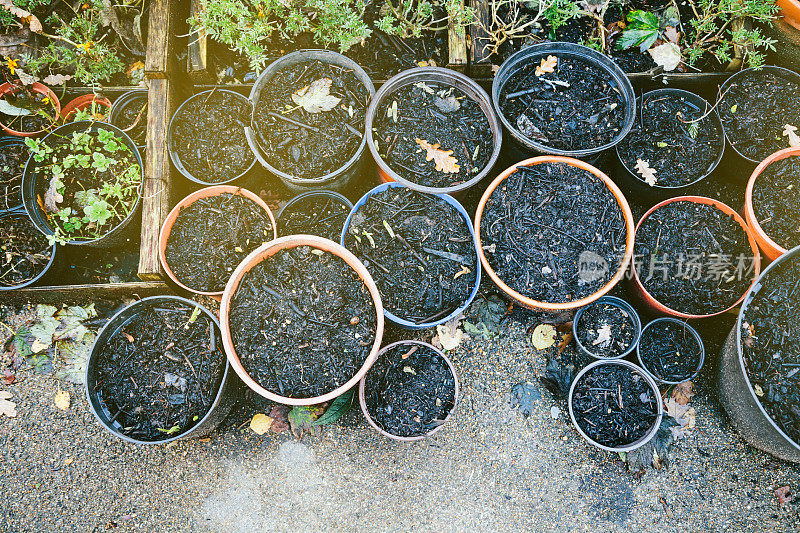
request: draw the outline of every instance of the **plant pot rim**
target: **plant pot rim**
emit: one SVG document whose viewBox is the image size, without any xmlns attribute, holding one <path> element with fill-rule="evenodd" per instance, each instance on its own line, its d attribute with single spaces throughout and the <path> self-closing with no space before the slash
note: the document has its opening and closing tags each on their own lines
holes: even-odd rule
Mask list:
<svg viewBox="0 0 800 533">
<path fill-rule="evenodd" d="M 451 361 L 443 351 L 426 342 L 415 340 L 401 340 L 387 345 L 381 349 L 377 355 L 376 360 L 390 350 L 401 345 L 409 345 L 422 346 L 430 349 L 437 353 L 446 363 L 454 379 L 454 403 L 443 422 L 425 434 L 411 437 L 405 437 L 392 434 L 384 430 L 374 421 L 370 415 L 366 404 L 365 389 L 366 378 L 369 371 L 366 372 L 359 382 L 358 387 L 359 402 L 363 415 L 371 427 L 384 436 L 393 440 L 404 442 L 412 442 L 425 439 L 433 435 L 441 429 L 451 418 L 458 405 L 459 400 L 460 384 L 455 368 Z"/>
<path fill-rule="evenodd" d="M 200 291 L 189 287 L 179 280 L 170 266 L 166 258 L 166 246 L 173 227 L 181 212 L 200 199 L 218 196 L 224 193 L 241 196 L 253 202 L 265 211 L 272 225 L 273 239 L 277 238 L 277 230 L 276 221 L 270 208 L 258 195 L 244 188 L 230 185 L 216 185 L 198 190 L 185 197 L 176 204 L 166 217 L 160 231 L 158 244 L 159 250 L 159 259 L 162 267 L 170 280 L 183 289 L 194 294 L 209 296 L 219 300 L 224 291 Z"/>
<path fill-rule="evenodd" d="M 499 156 L 502 145 L 502 127 L 494 110 L 490 96 L 473 80 L 460 72 L 440 67 L 415 67 L 403 71 L 393 76 L 383 84 L 371 100 L 367 113 L 365 123 L 366 141 L 373 158 L 379 169 L 389 178 L 411 189 L 430 194 L 450 194 L 465 190 L 478 183 L 491 172 Z M 480 106 L 489 124 L 493 139 L 492 153 L 488 162 L 476 175 L 460 184 L 444 187 L 434 187 L 418 184 L 397 173 L 381 156 L 375 144 L 375 137 L 373 129 L 379 106 L 385 98 L 425 76 L 430 76 L 431 81 L 443 83 L 460 90 Z"/>
<path fill-rule="evenodd" d="M 347 197 L 338 192 L 326 189 L 320 189 L 318 190 L 311 190 L 300 193 L 294 196 L 282 207 L 277 216 L 277 220 L 281 219 L 287 209 L 291 206 L 309 197 L 318 196 L 333 198 L 339 201 L 346 206 L 348 210 L 352 210 L 353 205 Z"/>
<path fill-rule="evenodd" d="M 443 324 L 465 312 L 479 292 L 481 277 L 480 261 L 478 260 L 475 265 L 476 273 L 476 278 L 473 288 L 465 301 L 452 312 L 441 318 L 426 323 L 416 323 L 400 317 L 385 308 L 383 310 L 385 316 L 392 322 L 404 328 L 413 330 L 430 328 Z M 382 192 L 390 188 L 409 188 L 399 182 L 389 182 L 379 184 L 363 195 L 352 207 L 343 225 L 341 237 L 339 244 L 345 247 L 345 240 L 352 218 L 360 207 L 364 205 L 372 195 Z M 478 244 L 472 226 L 472 222 L 466 210 L 455 198 L 447 194 L 438 194 L 422 193 L 433 196 L 455 208 L 463 218 L 469 231 L 472 235 L 473 245 L 477 254 Z"/>
<path fill-rule="evenodd" d="M 642 359 L 641 355 L 640 344 L 636 344 L 636 356 L 640 367 L 658 383 L 666 385 L 676 385 L 694 380 L 699 374 L 705 362 L 705 346 L 700 335 L 697 330 L 685 321 L 674 317 L 661 317 L 651 321 L 643 327 L 641 336 L 643 336 L 645 331 L 654 324 L 665 323 L 674 323 L 679 324 L 690 332 L 692 336 L 697 342 L 700 349 L 700 359 L 697 367 L 693 372 L 690 377 L 679 381 L 671 381 L 658 377 L 655 373 L 651 372 Z"/>
<path fill-rule="evenodd" d="M 574 338 L 579 349 L 596 360 L 606 360 L 623 359 L 637 349 L 638 345 L 643 329 L 640 317 L 631 304 L 620 297 L 605 295 L 590 304 L 577 310 L 574 316 L 572 329 Z M 578 333 L 579 321 L 585 311 L 591 307 L 603 303 L 608 303 L 613 305 L 629 314 L 636 330 L 636 334 L 628 349 L 621 354 L 613 357 L 606 357 L 595 354 L 581 343 Z"/>
<path fill-rule="evenodd" d="M 632 212 L 625 196 L 616 184 L 604 173 L 595 167 L 585 162 L 571 157 L 547 155 L 543 155 L 527 159 L 513 165 L 505 170 L 493 180 L 484 193 L 476 209 L 474 228 L 478 246 L 478 252 L 483 269 L 493 281 L 505 294 L 528 308 L 550 311 L 558 311 L 569 310 L 588 305 L 605 295 L 623 278 L 632 259 L 635 232 Z M 554 303 L 538 301 L 523 295 L 513 289 L 500 279 L 489 263 L 484 253 L 480 228 L 481 219 L 487 201 L 496 188 L 520 167 L 536 165 L 543 163 L 563 163 L 587 171 L 601 180 L 614 196 L 625 220 L 626 230 L 626 243 L 625 254 L 620 263 L 619 269 L 607 283 L 596 292 L 580 299 L 561 303 Z"/>
<path fill-rule="evenodd" d="M 212 186 L 229 184 L 241 178 L 253 169 L 256 163 L 256 155 L 251 152 L 251 161 L 247 168 L 239 174 L 227 180 L 220 182 L 210 182 L 202 180 L 194 175 L 186 168 L 173 148 L 175 132 L 174 132 L 176 121 L 181 115 L 188 104 L 202 96 L 206 95 L 210 98 L 210 94 L 215 92 L 228 94 L 246 103 L 250 110 L 250 102 L 248 98 L 241 94 L 233 90 L 215 87 L 214 89 L 205 90 L 195 94 L 183 101 L 173 114 L 170 120 L 167 133 L 167 146 L 170 159 L 173 165 L 184 177 L 193 182 L 205 186 Z"/>
<path fill-rule="evenodd" d="M 303 49 L 294 51 L 279 58 L 266 67 L 255 81 L 248 97 L 252 111 L 251 124 L 244 129 L 247 141 L 258 162 L 271 173 L 280 179 L 297 186 L 307 187 L 311 186 L 318 187 L 328 185 L 348 171 L 353 169 L 360 161 L 366 146 L 366 130 L 362 136 L 359 146 L 351 158 L 341 166 L 324 175 L 313 178 L 299 178 L 276 168 L 266 160 L 262 154 L 254 132 L 255 110 L 262 90 L 262 86 L 272 79 L 280 70 L 298 63 L 320 61 L 351 69 L 353 73 L 365 87 L 371 100 L 375 95 L 375 88 L 370 78 L 360 65 L 346 56 L 332 50 L 316 49 Z"/>
<path fill-rule="evenodd" d="M 60 111 L 60 116 L 63 122 L 68 121 L 71 115 L 87 107 L 93 102 L 106 107 L 109 109 L 109 114 L 112 106 L 111 102 L 108 98 L 92 93 L 88 93 L 76 97 L 70 100 Z"/>
<path fill-rule="evenodd" d="M 219 387 L 216 391 L 214 401 L 201 419 L 191 428 L 178 434 L 162 440 L 150 441 L 135 439 L 119 432 L 105 423 L 98 410 L 93 399 L 93 392 L 89 387 L 90 369 L 96 361 L 99 342 L 107 328 L 110 336 L 113 332 L 110 328 L 118 328 L 125 324 L 114 324 L 118 317 L 123 313 L 134 307 L 145 307 L 158 301 L 168 300 L 198 307 L 202 313 L 209 317 L 217 328 L 220 328 L 220 324 L 216 316 L 208 309 L 198 302 L 179 296 L 165 295 L 147 297 L 136 301 L 126 306 L 115 313 L 97 334 L 95 341 L 90 350 L 84 375 L 84 389 L 90 411 L 105 430 L 122 440 L 136 444 L 151 445 L 163 445 L 174 441 L 183 439 L 190 435 L 193 429 L 201 426 L 209 417 L 221 401 L 222 391 L 230 370 L 230 365 L 226 359 L 223 375 L 221 377 Z"/>
<path fill-rule="evenodd" d="M 624 359 L 605 359 L 595 361 L 586 366 L 577 374 L 570 387 L 567 400 L 569 413 L 573 425 L 585 440 L 594 446 L 603 450 L 614 453 L 621 452 L 631 452 L 643 446 L 653 438 L 659 429 L 663 418 L 664 410 L 662 397 L 657 383 L 647 372 L 637 365 Z M 573 396 L 576 385 L 587 372 L 602 365 L 614 365 L 623 366 L 642 375 L 654 394 L 656 403 L 657 416 L 655 421 L 646 434 L 632 443 L 624 446 L 616 447 L 610 447 L 599 443 L 590 438 L 582 429 L 578 423 L 574 413 L 573 404 Z"/>
<path fill-rule="evenodd" d="M 49 270 L 53 265 L 57 251 L 57 244 L 54 243 L 51 247 L 51 252 L 49 260 L 43 270 L 37 275 L 31 279 L 20 284 L 7 286 L 0 285 L 0 292 L 15 290 L 30 286 L 40 280 Z M 6 211 L 0 211 L 0 220 L 7 217 L 22 217 L 30 220 L 28 214 L 20 207 L 18 208 Z M 34 224 L 33 226 L 34 229 L 38 230 Z"/>
<path fill-rule="evenodd" d="M 745 232 L 753 255 L 753 279 L 749 288 L 752 287 L 759 275 L 761 266 L 761 260 L 758 246 L 750 229 L 745 221 L 737 212 L 721 201 L 706 197 L 688 195 L 671 198 L 660 202 L 648 210 L 637 223 L 634 238 L 645 219 L 657 210 L 669 204 L 682 201 L 709 205 L 716 208 L 734 219 Z M 699 315 L 684 313 L 673 309 L 660 302 L 647 291 L 640 278 L 638 271 L 634 267 L 633 276 L 636 287 L 641 292 L 648 304 L 655 308 L 658 312 L 672 317 L 686 319 L 701 319 L 716 316 L 727 312 L 737 307 L 745 298 L 748 291 L 744 291 L 738 300 L 726 308 L 709 314 Z"/>
<path fill-rule="evenodd" d="M 636 98 L 636 106 L 637 114 L 641 114 L 640 104 L 647 96 L 654 96 L 662 94 L 674 94 L 688 98 L 694 99 L 699 102 L 702 101 L 705 105 L 707 110 L 711 108 L 708 116 L 720 129 L 720 144 L 716 159 L 712 164 L 705 172 L 692 182 L 683 185 L 671 186 L 661 186 L 657 184 L 652 186 L 653 190 L 673 193 L 677 193 L 699 183 L 712 174 L 722 160 L 724 155 L 727 139 L 724 126 L 717 112 L 716 108 L 712 108 L 711 104 L 701 96 L 693 92 L 687 90 L 671 87 L 663 87 L 665 88 L 654 89 L 644 93 Z M 626 165 L 621 156 L 620 151 L 621 142 L 616 144 L 615 149 L 617 157 L 621 164 L 629 174 L 643 185 L 648 186 L 635 172 Z"/>
<path fill-rule="evenodd" d="M 313 405 L 330 401 L 356 386 L 372 365 L 377 357 L 384 330 L 384 319 L 382 302 L 376 284 L 366 268 L 353 254 L 337 243 L 321 237 L 310 235 L 292 235 L 278 238 L 261 246 L 249 254 L 233 272 L 223 294 L 220 309 L 220 320 L 223 344 L 229 363 L 243 382 L 252 390 L 271 401 L 285 405 L 302 406 Z M 334 254 L 346 262 L 359 276 L 371 295 L 373 305 L 376 311 L 376 329 L 372 349 L 357 373 L 344 384 L 320 396 L 308 398 L 291 398 L 279 395 L 264 388 L 247 373 L 234 347 L 229 321 L 232 299 L 244 276 L 250 269 L 267 258 L 284 249 L 294 248 L 299 246 L 310 246 Z"/>
<path fill-rule="evenodd" d="M 60 101 L 56 94 L 50 88 L 39 82 L 35 82 L 29 86 L 33 92 L 46 95 L 52 102 L 56 117 L 60 117 L 61 111 Z M 51 124 L 49 128 L 42 129 L 34 132 L 21 132 L 10 128 L 0 122 L 0 128 L 8 134 L 17 137 L 33 137 L 38 136 L 48 131 L 52 132 L 57 123 L 57 120 Z M 17 85 L 10 82 L 5 82 L 0 87 L 0 98 L 4 98 L 5 94 L 12 92 L 16 89 L 22 89 L 22 85 Z"/>
<path fill-rule="evenodd" d="M 748 225 L 755 235 L 760 248 L 770 260 L 774 260 L 786 253 L 788 250 L 774 241 L 761 226 L 755 215 L 753 197 L 755 182 L 768 166 L 778 161 L 794 156 L 800 157 L 800 147 L 789 147 L 776 152 L 772 154 L 759 163 L 751 175 L 747 184 L 745 196 L 744 217 Z"/>
</svg>

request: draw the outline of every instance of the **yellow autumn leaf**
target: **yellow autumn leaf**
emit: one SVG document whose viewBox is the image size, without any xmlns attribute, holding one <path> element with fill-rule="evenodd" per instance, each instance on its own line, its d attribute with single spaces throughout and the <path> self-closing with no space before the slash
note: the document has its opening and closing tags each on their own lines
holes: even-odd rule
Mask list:
<svg viewBox="0 0 800 533">
<path fill-rule="evenodd" d="M 538 78 L 539 77 L 546 73 L 553 73 L 558 61 L 557 57 L 552 55 L 548 55 L 546 59 L 544 58 L 541 60 L 540 65 L 536 67 L 535 74 Z"/>
<path fill-rule="evenodd" d="M 436 170 L 445 173 L 458 173 L 460 168 L 457 158 L 452 156 L 453 152 L 452 150 L 445 151 L 441 149 L 439 144 L 432 144 L 425 140 L 417 138 L 414 141 L 426 150 L 426 161 L 434 161 L 436 166 Z"/>
<path fill-rule="evenodd" d="M 71 401 L 69 392 L 65 391 L 60 391 L 55 394 L 54 400 L 56 407 L 61 410 L 65 411 L 69 409 Z"/>
<path fill-rule="evenodd" d="M 535 349 L 540 350 L 545 350 L 555 345 L 556 343 L 557 330 L 552 324 L 539 324 L 532 332 L 530 339 Z"/>
<path fill-rule="evenodd" d="M 271 427 L 273 423 L 274 419 L 266 415 L 267 414 L 257 413 L 253 418 L 250 423 L 250 427 L 256 434 L 261 435 L 265 434 Z"/>
</svg>

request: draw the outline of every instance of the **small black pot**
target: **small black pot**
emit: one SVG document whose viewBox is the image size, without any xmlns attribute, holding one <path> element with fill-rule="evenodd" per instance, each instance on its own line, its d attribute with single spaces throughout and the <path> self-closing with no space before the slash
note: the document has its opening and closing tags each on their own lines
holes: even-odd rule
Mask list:
<svg viewBox="0 0 800 533">
<path fill-rule="evenodd" d="M 108 119 L 109 123 L 122 129 L 119 123 L 120 117 L 123 110 L 130 106 L 140 106 L 142 101 L 148 102 L 149 98 L 147 89 L 134 89 L 123 94 L 116 98 L 109 112 Z M 146 144 L 142 145 L 137 145 L 137 147 L 142 154 L 146 151 Z M 147 119 L 144 115 L 144 124 L 147 125 Z"/>
<path fill-rule="evenodd" d="M 640 318 L 634 308 L 626 301 L 616 297 L 610 296 L 604 296 L 587 306 L 580 308 L 576 313 L 573 319 L 573 336 L 580 351 L 593 358 L 602 360 L 623 359 L 637 349 L 642 330 L 641 322 Z M 626 351 L 619 355 L 614 357 L 604 357 L 595 353 L 588 347 L 583 345 L 578 334 L 580 320 L 585 310 L 600 304 L 607 304 L 612 305 L 624 311 L 633 320 L 635 331 L 635 337 Z"/>
<path fill-rule="evenodd" d="M 670 381 L 661 377 L 661 373 L 648 366 L 643 359 L 642 355 L 641 344 L 638 344 L 636 348 L 637 358 L 641 367 L 660 384 L 670 385 L 674 385 L 694 380 L 699 374 L 703 366 L 705 357 L 705 351 L 704 344 L 700 335 L 694 328 L 684 321 L 674 318 L 667 317 L 654 320 L 648 323 L 643 329 L 640 339 L 644 337 L 651 328 L 655 325 L 667 322 L 678 325 L 684 329 L 696 342 L 700 350 L 700 358 L 697 367 L 692 373 L 677 381 Z"/>
<path fill-rule="evenodd" d="M 298 203 L 311 197 L 319 197 L 329 199 L 334 202 L 338 202 L 346 207 L 348 214 L 352 210 L 353 205 L 348 198 L 336 192 L 327 190 L 320 190 L 318 191 L 308 191 L 295 196 L 286 203 L 280 211 L 277 217 L 279 233 L 282 237 L 284 235 L 279 231 L 284 225 L 284 216 L 292 211 L 292 207 Z M 341 236 L 341 228 L 333 239 L 336 243 Z M 345 214 L 345 219 L 347 218 L 347 214 Z"/>
<path fill-rule="evenodd" d="M 49 261 L 43 270 L 35 277 L 27 281 L 17 285 L 10 286 L 0 285 L 0 292 L 14 290 L 26 287 L 34 284 L 42 278 L 44 277 L 54 264 L 57 249 L 57 245 L 53 244 Z M 2 224 L 4 218 L 15 217 L 28 218 L 28 216 L 23 210 L 11 211 L 13 212 L 0 213 L 0 224 Z"/>
<path fill-rule="evenodd" d="M 13 189 L 16 188 L 17 192 L 15 196 L 15 200 L 11 200 L 7 198 L 0 203 L 0 213 L 16 211 L 20 211 L 24 209 L 23 204 L 21 191 L 22 187 L 22 180 L 20 174 L 20 179 L 14 188 L 13 184 L 11 194 L 13 195 Z M 20 145 L 24 146 L 25 142 L 22 138 L 14 137 L 2 137 L 0 140 L 0 150 L 4 150 L 10 146 Z M 8 193 L 8 189 L 6 187 L 6 194 Z M 2 185 L 3 188 L 8 186 Z"/>
</svg>

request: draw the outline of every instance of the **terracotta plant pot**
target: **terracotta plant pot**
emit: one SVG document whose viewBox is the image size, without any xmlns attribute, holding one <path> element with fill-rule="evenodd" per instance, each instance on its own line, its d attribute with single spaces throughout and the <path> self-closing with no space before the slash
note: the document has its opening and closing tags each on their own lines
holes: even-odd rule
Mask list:
<svg viewBox="0 0 800 533">
<path fill-rule="evenodd" d="M 46 95 L 53 104 L 54 114 L 54 118 L 59 117 L 61 110 L 60 101 L 54 92 L 46 86 L 37 82 L 29 86 L 34 93 Z M 37 136 L 54 127 L 57 124 L 54 122 L 49 128 L 33 132 L 20 132 L 12 129 L 1 123 L 0 128 L 8 134 L 13 136 L 24 137 L 32 137 Z M 16 94 L 22 87 L 11 83 L 7 82 L 0 85 L 0 98 L 4 98 L 6 94 Z"/>
<path fill-rule="evenodd" d="M 786 253 L 787 249 L 778 244 L 770 238 L 761 226 L 755 215 L 753 201 L 753 193 L 756 180 L 760 175 L 770 164 L 789 157 L 796 156 L 800 156 L 800 147 L 791 147 L 779 151 L 768 157 L 759 164 L 753 172 L 748 182 L 745 195 L 744 216 L 748 226 L 752 231 L 754 237 L 760 249 L 767 257 L 771 262 Z"/>
<path fill-rule="evenodd" d="M 502 291 L 516 302 L 529 309 L 557 312 L 574 309 L 588 305 L 608 293 L 624 276 L 633 255 L 634 233 L 634 225 L 632 213 L 629 204 L 618 186 L 604 173 L 588 163 L 569 157 L 548 155 L 530 158 L 510 167 L 501 173 L 488 187 L 484 193 L 477 207 L 474 224 L 474 229 L 478 243 L 478 251 L 483 268 L 492 280 Z M 514 290 L 501 280 L 489 263 L 483 250 L 480 227 L 482 215 L 488 200 L 494 190 L 506 179 L 516 171 L 518 167 L 549 163 L 564 163 L 586 171 L 600 178 L 616 199 L 624 215 L 627 232 L 625 254 L 618 270 L 607 284 L 593 294 L 575 301 L 560 303 L 543 302 L 531 299 Z"/>
<path fill-rule="evenodd" d="M 273 239 L 277 238 L 276 222 L 272 212 L 267 204 L 256 194 L 246 189 L 239 187 L 227 185 L 210 186 L 196 191 L 182 199 L 168 214 L 162 226 L 159 236 L 159 260 L 168 277 L 177 285 L 185 290 L 193 293 L 212 297 L 219 301 L 224 291 L 212 292 L 205 292 L 192 289 L 181 282 L 170 267 L 166 258 L 166 246 L 173 227 L 181 211 L 200 199 L 216 196 L 226 193 L 239 195 L 254 202 L 267 213 L 273 228 Z"/>
<path fill-rule="evenodd" d="M 93 103 L 106 108 L 105 118 L 107 117 L 113 104 L 108 98 L 99 96 L 94 94 L 86 94 L 75 98 L 70 101 L 61 109 L 60 114 L 64 122 L 70 121 L 73 114 L 91 107 Z"/>
<path fill-rule="evenodd" d="M 659 203 L 645 213 L 636 226 L 636 232 L 647 217 L 658 209 L 673 202 L 684 201 L 699 203 L 713 206 L 734 219 L 742 228 L 746 232 L 748 240 L 754 259 L 754 266 L 753 283 L 759 274 L 761 263 L 759 249 L 752 232 L 742 217 L 734 210 L 722 202 L 709 198 L 697 196 L 682 196 L 669 199 Z M 737 301 L 726 309 L 707 315 L 693 315 L 674 310 L 655 299 L 644 287 L 636 267 L 633 271 L 634 284 L 637 293 L 650 310 L 657 314 L 670 316 L 683 319 L 697 319 L 706 318 L 722 314 L 738 306 L 744 299 L 747 292 L 746 290 Z"/>
<path fill-rule="evenodd" d="M 776 4 L 780 9 L 779 15 L 782 15 L 784 21 L 796 29 L 800 30 L 800 0 L 776 0 Z"/>
<path fill-rule="evenodd" d="M 330 401 L 348 391 L 358 384 L 377 358 L 384 330 L 384 318 L 383 307 L 377 286 L 366 268 L 352 253 L 333 241 L 312 235 L 293 235 L 279 238 L 263 245 L 250 253 L 234 271 L 223 293 L 220 309 L 220 319 L 223 344 L 229 362 L 243 382 L 252 390 L 271 401 L 288 405 L 313 405 Z M 309 398 L 291 398 L 282 396 L 264 388 L 248 374 L 234 348 L 230 324 L 230 314 L 233 297 L 246 273 L 260 262 L 284 249 L 294 248 L 300 246 L 311 246 L 337 256 L 343 260 L 358 274 L 370 293 L 376 312 L 376 334 L 370 353 L 357 373 L 343 385 L 321 396 Z"/>
</svg>

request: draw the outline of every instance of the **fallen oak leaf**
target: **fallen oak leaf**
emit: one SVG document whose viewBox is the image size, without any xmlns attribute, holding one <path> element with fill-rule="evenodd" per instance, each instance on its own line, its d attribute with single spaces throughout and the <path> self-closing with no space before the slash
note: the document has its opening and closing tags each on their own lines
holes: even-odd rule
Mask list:
<svg viewBox="0 0 800 533">
<path fill-rule="evenodd" d="M 782 135 L 788 137 L 790 147 L 800 147 L 800 137 L 796 132 L 798 128 L 792 125 L 786 124 Z"/>
<path fill-rule="evenodd" d="M 611 329 L 610 325 L 606 324 L 599 328 L 597 331 L 598 336 L 592 343 L 593 346 L 605 346 L 611 342 Z"/>
<path fill-rule="evenodd" d="M 536 67 L 535 71 L 535 75 L 539 77 L 546 73 L 553 73 L 558 61 L 557 57 L 552 55 L 548 55 L 546 59 L 542 57 L 540 64 Z"/>
<path fill-rule="evenodd" d="M 694 395 L 693 388 L 693 383 L 690 381 L 686 381 L 688 382 L 681 383 L 674 386 L 671 393 L 671 397 L 680 405 L 687 405 L 691 399 Z"/>
<path fill-rule="evenodd" d="M 651 186 L 655 186 L 657 182 L 656 171 L 648 165 L 650 163 L 641 159 L 637 159 L 637 162 L 635 166 L 635 170 L 639 173 L 647 184 Z"/>
<path fill-rule="evenodd" d="M 313 82 L 308 86 L 303 87 L 291 95 L 292 100 L 308 112 L 313 114 L 317 113 L 330 111 L 338 105 L 341 99 L 330 94 L 330 90 L 332 85 L 332 79 L 327 77 L 318 79 Z"/>
<path fill-rule="evenodd" d="M 666 37 L 668 41 L 677 45 L 679 44 L 680 37 L 681 33 L 673 26 L 667 26 L 664 32 L 664 36 Z"/>
<path fill-rule="evenodd" d="M 460 168 L 457 158 L 452 156 L 453 152 L 452 150 L 445 151 L 441 149 L 439 144 L 432 144 L 425 140 L 417 138 L 414 141 L 426 150 L 426 161 L 434 161 L 436 166 L 436 170 L 445 173 L 458 173 Z"/>
</svg>

